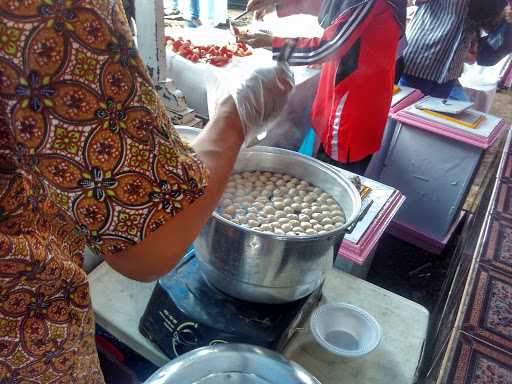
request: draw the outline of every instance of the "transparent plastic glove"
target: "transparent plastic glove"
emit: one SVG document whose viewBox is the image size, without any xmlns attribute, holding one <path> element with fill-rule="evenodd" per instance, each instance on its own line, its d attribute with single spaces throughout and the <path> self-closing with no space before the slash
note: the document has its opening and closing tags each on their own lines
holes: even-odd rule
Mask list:
<svg viewBox="0 0 512 384">
<path fill-rule="evenodd" d="M 294 77 L 288 65 L 284 63 L 275 63 L 270 66 L 259 68 L 243 77 L 229 88 L 229 92 L 234 99 L 242 124 L 245 139 L 244 143 L 247 147 L 256 137 L 264 131 L 266 123 L 275 118 L 284 107 L 287 101 L 289 95 L 294 85 Z"/>
</svg>

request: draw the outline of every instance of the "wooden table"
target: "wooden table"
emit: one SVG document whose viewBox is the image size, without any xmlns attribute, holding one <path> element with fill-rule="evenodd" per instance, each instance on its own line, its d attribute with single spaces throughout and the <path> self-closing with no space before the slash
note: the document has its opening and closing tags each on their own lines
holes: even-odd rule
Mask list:
<svg viewBox="0 0 512 384">
<path fill-rule="evenodd" d="M 335 269 L 328 276 L 324 290 L 324 302 L 344 302 L 357 305 L 374 315 L 382 327 L 384 336 L 381 344 L 375 352 L 364 358 L 352 361 L 344 361 L 326 354 L 314 344 L 308 329 L 308 324 L 304 324 L 285 349 L 285 355 L 303 366 L 320 380 L 324 384 L 364 384 L 410 384 L 414 383 L 426 336 L 429 316 L 428 311 L 419 305 L 385 290 Z M 138 325 L 155 283 L 145 284 L 130 280 L 113 271 L 106 263 L 102 263 L 89 276 L 93 307 L 98 323 L 125 344 L 158 366 L 162 366 L 169 360 L 138 331 Z"/>
</svg>

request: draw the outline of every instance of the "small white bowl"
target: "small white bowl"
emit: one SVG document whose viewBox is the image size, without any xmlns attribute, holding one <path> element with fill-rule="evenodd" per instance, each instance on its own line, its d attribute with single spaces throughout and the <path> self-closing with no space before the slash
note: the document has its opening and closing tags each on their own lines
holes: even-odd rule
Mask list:
<svg viewBox="0 0 512 384">
<path fill-rule="evenodd" d="M 320 306 L 312 315 L 310 323 L 311 331 L 316 341 L 326 350 L 336 355 L 346 358 L 359 358 L 368 354 L 374 350 L 380 343 L 382 336 L 382 330 L 375 318 L 365 311 L 353 305 L 341 303 L 334 303 Z"/>
</svg>

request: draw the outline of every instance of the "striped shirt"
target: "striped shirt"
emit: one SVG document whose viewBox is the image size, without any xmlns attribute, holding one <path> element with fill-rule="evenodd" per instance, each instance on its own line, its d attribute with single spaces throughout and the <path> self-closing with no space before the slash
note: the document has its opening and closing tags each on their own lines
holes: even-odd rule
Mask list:
<svg viewBox="0 0 512 384">
<path fill-rule="evenodd" d="M 468 13 L 470 0 L 430 0 L 419 5 L 417 12 L 407 29 L 407 37 L 409 45 L 404 54 L 405 66 L 404 73 L 414 76 L 424 79 L 444 83 L 459 78 L 463 70 L 464 60 L 469 47 L 469 40 L 465 38 L 465 20 Z"/>
<path fill-rule="evenodd" d="M 319 21 L 326 28 L 322 38 L 305 39 L 301 38 L 293 39 L 274 39 L 273 50 L 274 60 L 278 59 L 282 48 L 285 43 L 292 45 L 293 49 L 288 61 L 291 66 L 300 66 L 324 62 L 334 57 L 341 58 L 356 39 L 353 39 L 367 22 L 367 18 L 378 0 L 323 0 L 321 9 L 315 10 L 320 12 Z M 386 0 L 387 4 L 394 10 L 397 21 L 401 24 L 405 24 L 405 0 Z M 292 8 L 295 13 L 302 5 L 303 1 L 297 1 Z M 279 16 L 285 16 L 284 12 Z"/>
</svg>

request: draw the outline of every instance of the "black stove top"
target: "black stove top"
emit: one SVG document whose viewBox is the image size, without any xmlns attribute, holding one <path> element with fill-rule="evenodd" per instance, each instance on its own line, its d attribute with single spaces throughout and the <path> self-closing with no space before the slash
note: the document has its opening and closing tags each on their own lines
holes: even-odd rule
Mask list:
<svg viewBox="0 0 512 384">
<path fill-rule="evenodd" d="M 157 345 L 168 357 L 173 358 L 200 347 L 221 343 L 234 342 L 258 345 L 272 349 L 277 349 L 289 337 L 304 313 L 320 299 L 320 289 L 308 297 L 292 303 L 276 305 L 266 305 L 241 301 L 225 294 L 209 284 L 200 272 L 198 262 L 192 250 L 182 260 L 168 275 L 158 281 L 144 314 L 140 322 L 140 332 Z"/>
</svg>

